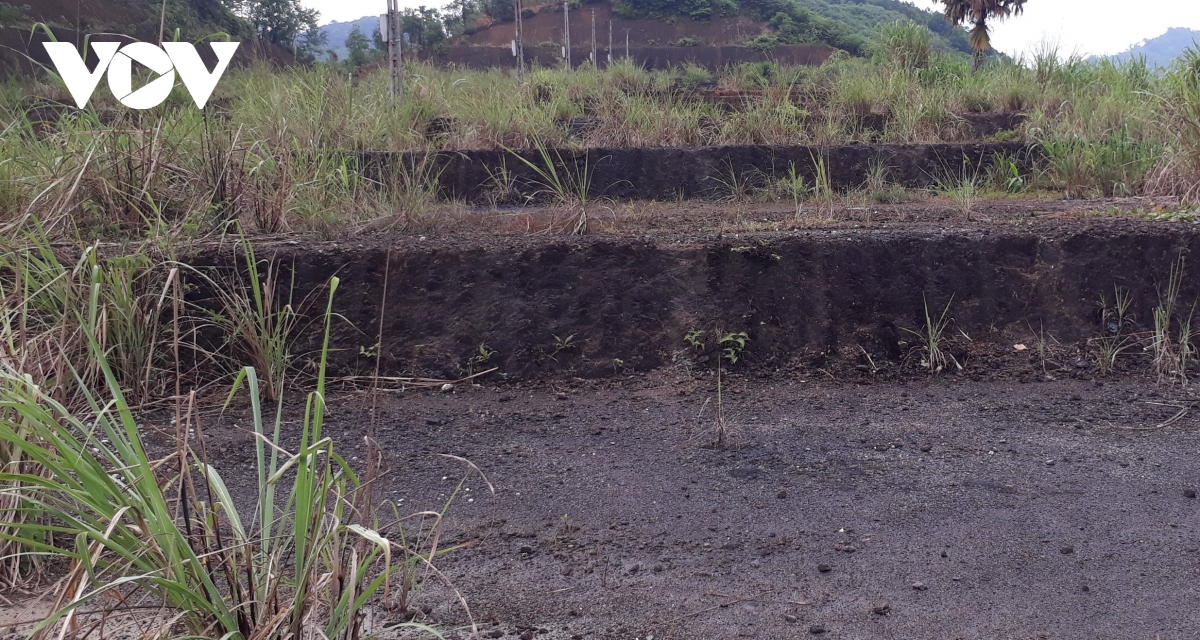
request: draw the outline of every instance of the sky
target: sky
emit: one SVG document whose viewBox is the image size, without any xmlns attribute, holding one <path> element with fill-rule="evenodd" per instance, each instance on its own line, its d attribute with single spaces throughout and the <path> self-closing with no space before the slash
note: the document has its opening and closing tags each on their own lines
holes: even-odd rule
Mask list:
<svg viewBox="0 0 1200 640">
<path fill-rule="evenodd" d="M 993 29 L 992 41 L 995 48 L 1014 56 L 1033 53 L 1045 43 L 1057 44 L 1060 55 L 1105 55 L 1120 52 L 1141 41 L 1161 35 L 1170 27 L 1183 27 L 1200 30 L 1200 0 L 1028 0 L 1024 14 L 995 25 Z M 325 24 L 335 20 L 343 22 L 386 12 L 386 0 L 302 0 L 303 4 L 321 12 L 320 24 Z M 446 0 L 399 0 L 402 7 L 446 5 Z M 936 9 L 941 3 L 936 0 L 906 0 L 925 9 Z"/>
</svg>

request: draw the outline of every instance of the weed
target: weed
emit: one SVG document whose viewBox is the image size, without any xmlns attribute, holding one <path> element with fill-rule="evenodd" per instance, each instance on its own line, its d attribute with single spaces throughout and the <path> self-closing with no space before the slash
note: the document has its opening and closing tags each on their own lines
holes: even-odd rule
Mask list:
<svg viewBox="0 0 1200 640">
<path fill-rule="evenodd" d="M 556 335 L 553 335 L 555 342 L 553 348 L 555 354 L 568 350 L 576 349 L 578 345 L 574 343 L 575 334 L 571 334 L 565 338 L 560 337 Z"/>
<path fill-rule="evenodd" d="M 1131 336 L 1122 334 L 1106 335 L 1089 338 L 1088 344 L 1096 350 L 1096 362 L 1099 370 L 1103 373 L 1110 373 L 1115 369 L 1118 359 L 1127 351 L 1137 345 L 1137 341 Z"/>
<path fill-rule="evenodd" d="M 1139 343 L 1132 333 L 1136 324 L 1130 311 L 1132 303 L 1132 295 L 1130 290 L 1114 285 L 1114 297 L 1111 305 L 1106 297 L 1102 295 L 1098 304 L 1098 308 L 1103 334 L 1088 340 L 1088 345 L 1095 351 L 1097 368 L 1103 373 L 1109 373 L 1114 370 L 1120 357 Z"/>
<path fill-rule="evenodd" d="M 152 461 L 142 443 L 140 431 L 94 332 L 87 333 L 88 347 L 103 371 L 105 393 L 84 389 L 89 412 L 82 417 L 48 396 L 38 385 L 6 368 L 0 369 L 0 442 L 19 448 L 51 473 L 45 476 L 7 467 L 0 475 L 7 486 L 19 486 L 27 504 L 48 514 L 51 525 L 18 527 L 12 537 L 33 553 L 65 557 L 71 563 L 52 613 L 35 628 L 39 635 L 94 632 L 110 617 L 148 609 L 151 622 L 165 629 L 177 626 L 192 636 L 281 638 L 313 635 L 350 640 L 362 634 L 362 607 L 377 597 L 387 598 L 395 577 L 426 570 L 443 549 L 436 534 L 401 535 L 400 523 L 377 527 L 371 514 L 357 512 L 354 507 L 364 486 L 322 432 L 325 406 L 325 355 L 328 351 L 332 298 L 339 282 L 332 280 L 317 388 L 309 395 L 295 453 L 286 451 L 281 436 L 282 402 L 278 406 L 272 432 L 268 431 L 254 368 L 243 369 L 230 392 L 230 400 L 243 385 L 249 393 L 255 440 L 257 499 L 253 516 L 240 510 L 219 471 L 207 461 L 203 430 L 190 399 L 179 398 L 186 420 L 178 424 L 178 450 L 165 460 Z M 90 327 L 99 313 L 100 277 L 93 271 L 89 309 Z M 276 489 L 288 475 L 293 478 L 284 502 L 276 502 Z"/>
<path fill-rule="evenodd" d="M 868 167 L 865 180 L 863 187 L 867 192 L 872 194 L 884 192 L 889 187 L 891 167 L 882 158 L 876 157 L 871 157 L 868 162 Z"/>
<path fill-rule="evenodd" d="M 1184 258 L 1182 252 L 1170 271 L 1166 292 L 1159 291 L 1159 302 L 1153 311 L 1154 323 L 1154 331 L 1150 347 L 1153 353 L 1155 369 L 1160 382 L 1167 380 L 1177 380 L 1186 385 L 1188 369 L 1196 354 L 1193 340 L 1195 332 L 1192 325 L 1196 304 L 1192 305 L 1186 316 L 1179 315 L 1179 297 L 1184 275 Z"/>
<path fill-rule="evenodd" d="M 592 182 L 594 171 L 589 152 L 582 153 L 582 166 L 578 164 L 579 157 L 573 157 L 570 162 L 566 161 L 558 149 L 548 149 L 540 140 L 535 143 L 541 163 L 530 160 L 510 149 L 506 150 L 525 165 L 536 173 L 541 189 L 540 194 L 548 195 L 562 206 L 574 210 L 574 222 L 571 228 L 573 234 L 578 235 L 586 232 L 587 219 L 587 207 L 591 201 Z"/>
<path fill-rule="evenodd" d="M 494 169 L 485 163 L 484 168 L 488 173 L 491 186 L 487 191 L 486 198 L 490 205 L 494 208 L 502 204 L 512 204 L 518 202 L 520 198 L 520 194 L 514 174 L 508 170 L 506 162 L 502 157 L 499 167 Z"/>
<path fill-rule="evenodd" d="M 833 192 L 831 178 L 825 156 L 823 155 L 810 153 L 810 158 L 814 166 L 815 180 L 812 190 L 814 197 L 823 201 L 826 208 L 828 217 L 832 219 L 834 210 L 833 207 Z"/>
<path fill-rule="evenodd" d="M 960 174 L 956 174 L 946 171 L 934 177 L 935 187 L 939 192 L 949 197 L 966 221 L 970 221 L 976 205 L 981 195 L 982 182 L 978 171 L 972 171 L 965 164 Z"/>
<path fill-rule="evenodd" d="M 478 371 L 483 369 L 484 365 L 490 362 L 492 356 L 496 355 L 497 351 L 489 347 L 484 343 L 480 343 L 476 353 L 469 358 L 466 363 L 466 371 L 469 376 L 473 375 Z"/>
<path fill-rule="evenodd" d="M 220 329 L 223 336 L 244 354 L 257 370 L 264 373 L 265 393 L 270 400 L 279 398 L 291 368 L 293 356 L 291 349 L 295 333 L 303 317 L 300 309 L 308 305 L 304 303 L 293 305 L 290 284 L 285 298 L 280 290 L 280 266 L 272 260 L 262 261 L 257 259 L 250 241 L 243 236 L 239 240 L 244 258 L 245 276 L 235 268 L 232 275 L 221 277 L 212 275 L 186 265 L 180 265 L 215 295 L 217 309 L 207 311 L 208 322 Z M 225 359 L 229 360 L 229 354 L 220 354 Z"/>
<path fill-rule="evenodd" d="M 730 160 L 726 160 L 725 164 L 726 168 L 720 176 L 710 176 L 706 178 L 716 184 L 714 191 L 723 199 L 736 203 L 745 203 L 753 199 L 757 186 L 752 173 L 748 171 L 741 171 L 734 168 Z"/>
<path fill-rule="evenodd" d="M 799 173 L 795 162 L 789 163 L 787 175 L 776 183 L 780 189 L 791 201 L 794 208 L 794 212 L 795 218 L 799 219 L 802 215 L 803 206 L 804 200 L 808 193 L 807 183 L 805 177 Z"/>
<path fill-rule="evenodd" d="M 732 430 L 732 423 L 725 411 L 723 400 L 722 361 L 727 361 L 732 365 L 736 364 L 741 358 L 749 337 L 745 332 L 724 334 L 718 341 L 720 352 L 718 359 L 717 378 L 717 411 L 716 438 L 715 447 L 720 448 L 727 448 Z"/>
<path fill-rule="evenodd" d="M 961 364 L 948 352 L 944 349 L 945 339 L 945 331 L 953 319 L 948 315 L 954 296 L 952 296 L 936 319 L 930 310 L 927 299 L 923 296 L 924 306 L 924 326 L 922 330 L 916 331 L 907 328 L 903 330 L 920 338 L 925 352 L 920 365 L 932 373 L 938 373 L 952 363 L 957 370 L 962 370 Z"/>
</svg>

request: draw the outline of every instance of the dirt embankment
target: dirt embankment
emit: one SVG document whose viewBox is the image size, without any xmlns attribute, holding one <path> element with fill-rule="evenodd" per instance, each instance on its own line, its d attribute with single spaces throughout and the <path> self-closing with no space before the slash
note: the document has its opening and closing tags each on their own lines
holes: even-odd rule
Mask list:
<svg viewBox="0 0 1200 640">
<path fill-rule="evenodd" d="M 547 150 L 559 175 L 587 177 L 592 198 L 659 200 L 729 195 L 733 185 L 762 183 L 786 175 L 794 169 L 807 185 L 817 184 L 821 164 L 831 187 L 842 192 L 863 186 L 875 165 L 885 167 L 886 182 L 908 188 L 922 188 L 962 174 L 963 167 L 989 167 L 999 155 L 1016 163 L 1019 172 L 1028 173 L 1036 160 L 1039 150 L 1024 143 L 976 143 L 921 145 L 853 145 L 827 149 L 803 146 L 742 146 L 687 148 L 596 148 L 583 151 Z M 365 174 L 386 184 L 396 183 L 392 173 L 428 163 L 445 197 L 476 202 L 494 200 L 517 202 L 547 192 L 547 183 L 541 172 L 512 156 L 516 153 L 530 163 L 545 169 L 546 163 L 540 151 L 473 150 L 438 153 L 431 156 L 410 153 L 368 152 L 359 155 Z M 512 178 L 508 184 L 496 181 L 503 174 Z"/>
<path fill-rule="evenodd" d="M 592 14 L 595 16 L 597 46 L 603 54 L 607 49 L 610 21 L 612 25 L 612 39 L 614 52 L 624 52 L 625 36 L 628 30 L 630 47 L 665 46 L 685 38 L 693 38 L 706 45 L 737 45 L 769 31 L 766 23 L 746 16 L 722 17 L 701 21 L 682 16 L 665 19 L 627 19 L 615 15 L 609 3 L 595 3 L 573 11 L 570 16 L 571 42 L 577 46 L 591 47 Z M 553 5 L 534 10 L 527 10 L 523 22 L 526 48 L 538 48 L 539 43 L 548 43 L 547 48 L 556 50 L 563 40 L 563 15 L 559 7 Z M 477 30 L 461 39 L 460 44 L 477 47 L 508 47 L 514 36 L 514 23 L 509 19 Z"/>
<path fill-rule="evenodd" d="M 1098 305 L 1119 287 L 1133 300 L 1129 315 L 1145 329 L 1177 258 L 1200 251 L 1200 230 L 1190 226 L 1110 220 L 1037 221 L 1031 218 L 996 224 L 947 223 L 945 227 L 842 229 L 698 236 L 679 233 L 631 236 L 444 238 L 407 237 L 371 242 L 285 244 L 259 247 L 258 256 L 278 259 L 287 283 L 294 269 L 297 300 L 317 291 L 335 274 L 341 279 L 334 310 L 346 319 L 334 328 L 334 366 L 344 374 L 369 374 L 381 315 L 383 372 L 453 378 L 494 366 L 513 377 L 609 376 L 628 370 L 650 370 L 680 358 L 715 357 L 717 333 L 745 332 L 749 339 L 739 367 L 765 372 L 795 367 L 895 372 L 909 365 L 920 339 L 904 330 L 923 330 L 927 303 L 935 317 L 949 304 L 948 350 L 967 362 L 965 375 L 987 377 L 994 366 L 984 345 L 997 344 L 1011 353 L 1013 341 L 1030 343 L 1039 332 L 1065 345 L 1103 334 Z M 1190 305 L 1200 294 L 1197 264 L 1186 262 L 1181 304 Z M 229 264 L 230 253 L 213 250 L 190 259 L 195 264 Z M 687 345 L 685 334 L 704 330 L 703 349 Z M 311 330 L 300 343 L 315 348 L 318 334 Z"/>
<path fill-rule="evenodd" d="M 628 56 L 636 65 L 651 70 L 664 70 L 688 64 L 698 65 L 714 71 L 728 65 L 756 62 L 774 61 L 784 65 L 819 66 L 831 56 L 834 49 L 821 45 L 781 45 L 766 51 L 743 46 L 729 45 L 705 46 L 630 46 Z M 450 64 L 477 69 L 500 67 L 514 68 L 516 63 L 509 46 L 492 47 L 454 46 L 443 53 L 434 51 L 418 54 L 421 59 L 442 64 Z M 527 64 L 536 64 L 543 67 L 554 67 L 563 65 L 560 47 L 533 47 L 526 45 L 524 55 Z M 577 67 L 590 60 L 591 47 L 573 45 L 571 51 L 572 66 Z M 598 47 L 599 67 L 607 67 L 608 47 Z M 623 45 L 612 50 L 613 61 L 627 56 Z"/>
</svg>

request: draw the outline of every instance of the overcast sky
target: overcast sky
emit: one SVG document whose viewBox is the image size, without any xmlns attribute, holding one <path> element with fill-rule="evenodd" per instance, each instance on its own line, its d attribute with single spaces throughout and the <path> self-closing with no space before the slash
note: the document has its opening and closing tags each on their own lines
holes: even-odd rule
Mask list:
<svg viewBox="0 0 1200 640">
<path fill-rule="evenodd" d="M 1084 55 L 1115 53 L 1127 49 L 1130 45 L 1163 34 L 1169 27 L 1184 27 L 1200 30 L 1200 0 L 1028 0 L 1024 15 L 996 25 L 993 31 L 993 46 L 1009 54 L 1016 55 L 1033 51 L 1043 42 L 1057 43 L 1062 55 L 1077 52 Z M 305 5 L 320 10 L 320 23 L 355 20 L 366 15 L 380 14 L 386 10 L 386 0 L 302 0 Z M 445 5 L 445 0 L 399 0 L 404 7 Z M 942 4 L 936 0 L 907 0 L 923 8 L 934 9 Z"/>
</svg>

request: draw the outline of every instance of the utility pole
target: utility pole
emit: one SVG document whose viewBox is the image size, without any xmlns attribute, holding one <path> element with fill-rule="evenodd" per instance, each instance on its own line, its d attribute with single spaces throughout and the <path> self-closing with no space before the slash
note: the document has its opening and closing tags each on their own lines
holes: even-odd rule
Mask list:
<svg viewBox="0 0 1200 640">
<path fill-rule="evenodd" d="M 598 66 L 597 43 L 596 40 L 596 32 L 595 11 L 592 9 L 591 16 L 591 61 L 594 68 Z"/>
<path fill-rule="evenodd" d="M 571 49 L 569 26 L 569 0 L 563 0 L 564 21 L 563 44 L 563 56 L 568 70 L 572 69 L 571 58 Z"/>
<path fill-rule="evenodd" d="M 628 27 L 625 31 L 625 57 L 627 61 L 630 57 L 629 46 L 629 31 Z"/>
<path fill-rule="evenodd" d="M 523 11 L 522 4 L 522 0 L 515 0 L 515 38 L 513 44 L 513 52 L 517 59 L 518 78 L 524 77 L 523 35 L 523 26 L 522 15 Z"/>
<path fill-rule="evenodd" d="M 394 103 L 403 100 L 403 67 L 401 47 L 402 45 L 400 33 L 398 0 L 388 0 L 387 27 L 388 56 L 391 81 L 391 96 Z"/>
<path fill-rule="evenodd" d="M 613 43 L 613 28 L 612 19 L 609 22 L 608 38 L 607 59 L 607 65 L 611 66 L 613 59 L 612 55 Z"/>
</svg>

